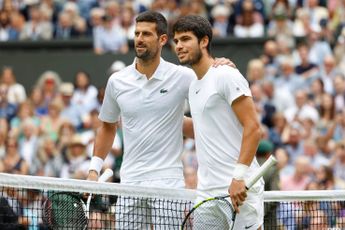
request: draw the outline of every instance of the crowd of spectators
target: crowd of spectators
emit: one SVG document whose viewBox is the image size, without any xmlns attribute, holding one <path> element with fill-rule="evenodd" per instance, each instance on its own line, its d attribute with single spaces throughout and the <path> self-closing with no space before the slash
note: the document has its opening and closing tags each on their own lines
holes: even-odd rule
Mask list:
<svg viewBox="0 0 345 230">
<path fill-rule="evenodd" d="M 336 189 L 345 188 L 345 37 L 345 31 L 342 27 L 345 21 L 344 1 L 339 0 L 327 1 L 318 0 L 292 1 L 283 0 L 267 1 L 256 0 L 216 1 L 125 0 L 121 1 L 105 0 L 0 0 L 0 41 L 68 39 L 83 37 L 94 37 L 95 52 L 99 54 L 109 51 L 126 53 L 128 49 L 127 41 L 134 38 L 134 15 L 149 8 L 163 13 L 172 24 L 179 16 L 192 13 L 206 16 L 212 22 L 214 35 L 218 37 L 260 37 L 269 35 L 269 39 L 265 42 L 262 55 L 249 61 L 245 75 L 249 82 L 262 126 L 265 144 L 279 160 L 277 168 L 279 177 L 270 188 L 285 190 L 306 190 L 310 183 L 317 183 L 316 189 Z M 16 79 L 15 70 L 6 66 L 1 70 L 0 83 L 0 172 L 73 178 L 85 178 L 89 159 L 92 153 L 93 139 L 99 123 L 97 117 L 104 93 L 104 88 L 96 88 L 90 81 L 90 76 L 82 70 L 75 74 L 74 82 L 62 82 L 58 73 L 50 69 L 40 75 L 33 89 L 25 89 Z M 197 162 L 193 140 L 186 139 L 183 157 L 187 187 L 195 189 Z M 122 138 L 120 130 L 107 160 L 107 166 L 118 168 L 121 162 Z M 114 72 L 126 66 L 122 62 L 114 62 Z M 303 35 L 303 40 L 294 39 Z"/>
<path fill-rule="evenodd" d="M 161 12 L 167 19 L 170 26 L 179 17 L 188 14 L 197 14 L 208 18 L 212 25 L 215 37 L 262 37 L 266 36 L 275 37 L 303 37 L 315 31 L 321 34 L 322 39 L 333 46 L 339 41 L 343 42 L 342 30 L 345 20 L 345 1 L 337 0 L 267 0 L 210 0 L 206 1 L 200 0 L 0 0 L 0 41 L 35 40 L 63 40 L 83 38 L 92 38 L 94 42 L 94 50 L 98 55 L 107 52 L 126 53 L 128 49 L 127 41 L 133 39 L 134 23 L 135 16 L 139 13 L 148 9 Z M 290 40 L 285 46 L 285 49 L 291 48 Z"/>
<path fill-rule="evenodd" d="M 274 154 L 278 160 L 278 164 L 265 177 L 267 190 L 320 190 L 345 189 L 345 28 L 345 2 L 341 0 L 273 0 L 269 1 L 257 0 L 207 0 L 174 1 L 168 0 L 69 0 L 0 0 L 0 41 L 39 40 L 93 38 L 95 53 L 116 52 L 125 54 L 128 50 L 127 41 L 134 38 L 134 18 L 140 12 L 150 9 L 163 13 L 171 24 L 180 16 L 188 14 L 198 14 L 208 18 L 212 24 L 215 37 L 266 37 L 262 55 L 250 60 L 247 65 L 247 71 L 243 73 L 249 82 L 253 97 L 264 134 L 257 152 L 258 161 L 262 163 L 270 154 Z M 16 81 L 15 69 L 5 65 L 0 72 L 0 172 L 45 176 L 82 179 L 86 178 L 88 165 L 92 152 L 95 133 L 100 124 L 97 117 L 104 93 L 104 88 L 94 86 L 88 73 L 81 70 L 74 74 L 74 82 L 63 82 L 57 72 L 50 69 L 38 76 L 33 88 L 26 88 Z M 196 188 L 198 163 L 193 139 L 185 139 L 182 157 L 186 188 Z M 112 148 L 104 166 L 115 169 L 117 179 L 123 150 L 121 129 L 119 129 Z M 109 74 L 125 67 L 124 63 L 117 61 L 111 67 Z M 272 209 L 268 215 L 280 215 Z"/>
</svg>

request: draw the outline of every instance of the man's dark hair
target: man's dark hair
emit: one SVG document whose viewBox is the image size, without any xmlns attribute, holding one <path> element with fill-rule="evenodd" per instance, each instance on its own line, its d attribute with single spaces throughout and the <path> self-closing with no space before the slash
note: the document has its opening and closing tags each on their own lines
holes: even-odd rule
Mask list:
<svg viewBox="0 0 345 230">
<path fill-rule="evenodd" d="M 209 43 L 207 47 L 208 52 L 210 53 L 210 46 L 212 39 L 212 27 L 209 21 L 203 17 L 196 15 L 189 15 L 187 16 L 182 17 L 174 24 L 173 29 L 173 34 L 176 32 L 191 32 L 197 37 L 199 42 L 206 36 L 209 38 Z"/>
<path fill-rule="evenodd" d="M 163 15 L 157 12 L 151 11 L 145 11 L 137 16 L 136 19 L 136 23 L 141 22 L 149 22 L 156 23 L 156 29 L 158 36 L 160 36 L 164 34 L 167 34 L 168 31 L 167 26 L 167 21 Z"/>
</svg>

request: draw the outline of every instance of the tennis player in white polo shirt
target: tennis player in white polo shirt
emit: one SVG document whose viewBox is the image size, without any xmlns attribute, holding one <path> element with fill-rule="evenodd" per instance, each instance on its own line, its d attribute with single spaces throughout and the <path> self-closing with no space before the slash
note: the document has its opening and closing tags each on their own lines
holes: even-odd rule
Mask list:
<svg viewBox="0 0 345 230">
<path fill-rule="evenodd" d="M 183 170 L 181 159 L 181 154 L 183 150 L 183 130 L 185 136 L 193 136 L 193 128 L 190 118 L 184 118 L 184 103 L 188 96 L 188 91 L 191 81 L 197 77 L 191 69 L 170 63 L 161 58 L 162 47 L 168 42 L 167 29 L 167 21 L 160 13 L 147 11 L 139 15 L 136 19 L 135 37 L 134 41 L 136 56 L 133 64 L 120 71 L 115 73 L 109 78 L 106 88 L 104 100 L 99 116 L 102 124 L 97 133 L 95 141 L 94 151 L 89 170 L 88 180 L 96 180 L 102 168 L 103 160 L 109 151 L 115 135 L 117 124 L 121 116 L 124 141 L 124 153 L 120 174 L 121 184 L 173 188 L 184 188 Z M 150 223 L 150 220 L 143 220 L 152 214 L 141 213 L 141 217 L 135 214 L 140 209 L 126 209 L 119 210 L 120 215 L 116 217 L 117 223 L 117 229 L 143 229 L 142 222 Z M 156 217 L 151 223 L 155 229 L 159 229 L 158 223 L 170 224 Z M 233 65 L 228 59 L 220 63 Z M 157 204 L 149 204 L 150 207 Z"/>
<path fill-rule="evenodd" d="M 198 161 L 198 201 L 211 197 L 229 194 L 233 205 L 238 214 L 233 229 L 260 229 L 263 223 L 263 197 L 264 181 L 260 180 L 247 192 L 245 186 L 244 179 L 260 167 L 254 156 L 261 137 L 260 124 L 258 120 L 248 83 L 238 70 L 227 66 L 223 66 L 216 68 L 212 67 L 213 59 L 210 53 L 210 45 L 212 38 L 212 31 L 210 23 L 201 16 L 187 16 L 179 19 L 173 27 L 175 50 L 181 64 L 190 64 L 198 78 L 191 83 L 189 91 L 189 100 L 193 121 Z M 213 210 L 207 209 L 205 213 L 205 218 L 201 220 L 206 225 L 212 221 L 210 218 L 214 218 Z M 224 213 L 224 217 L 230 214 Z"/>
</svg>

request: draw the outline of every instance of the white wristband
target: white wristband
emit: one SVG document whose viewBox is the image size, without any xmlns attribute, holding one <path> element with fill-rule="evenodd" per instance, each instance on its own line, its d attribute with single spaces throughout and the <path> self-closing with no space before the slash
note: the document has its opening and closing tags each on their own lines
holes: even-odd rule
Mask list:
<svg viewBox="0 0 345 230">
<path fill-rule="evenodd" d="M 233 176 L 234 179 L 239 180 L 244 180 L 244 178 L 248 170 L 249 166 L 239 163 L 238 162 L 235 166 Z"/>
<path fill-rule="evenodd" d="M 90 163 L 89 170 L 89 171 L 93 170 L 97 172 L 98 174 L 99 176 L 100 174 L 100 172 L 103 166 L 103 164 L 104 160 L 102 158 L 95 156 L 93 156 Z"/>
</svg>

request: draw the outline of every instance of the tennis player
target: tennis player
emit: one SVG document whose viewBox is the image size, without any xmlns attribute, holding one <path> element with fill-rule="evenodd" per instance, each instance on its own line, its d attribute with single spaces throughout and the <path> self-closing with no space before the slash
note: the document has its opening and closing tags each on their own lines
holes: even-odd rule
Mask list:
<svg viewBox="0 0 345 230">
<path fill-rule="evenodd" d="M 191 81 L 197 77 L 191 69 L 170 63 L 161 58 L 162 47 L 168 42 L 167 29 L 167 21 L 160 13 L 147 11 L 137 16 L 134 41 L 136 56 L 133 64 L 114 74 L 109 78 L 106 88 L 104 100 L 99 115 L 102 124 L 97 133 L 95 141 L 93 156 L 90 164 L 88 180 L 96 180 L 102 168 L 103 160 L 109 151 L 113 142 L 120 116 L 122 125 L 124 141 L 124 153 L 120 174 L 121 184 L 173 188 L 184 188 L 184 183 L 181 156 L 183 149 L 183 130 L 185 136 L 193 136 L 193 126 L 190 118 L 184 118 L 184 103 L 188 96 L 188 91 Z M 161 220 L 157 218 L 148 221 L 144 218 L 151 218 L 150 208 L 160 208 L 158 204 L 139 204 L 143 201 L 132 201 L 131 209 L 122 207 L 118 210 L 119 216 L 116 216 L 117 229 L 137 229 L 146 228 L 140 223 L 149 223 L 159 229 L 158 223 L 169 224 L 168 220 Z M 166 215 L 166 219 L 173 220 L 170 216 L 175 214 L 171 213 Z M 226 59 L 225 63 L 231 65 L 230 61 Z"/>
<path fill-rule="evenodd" d="M 190 65 L 197 75 L 197 79 L 191 83 L 189 91 L 189 100 L 194 128 L 198 161 L 198 202 L 207 198 L 222 195 L 229 193 L 234 207 L 238 214 L 233 229 L 260 229 L 263 222 L 263 197 L 264 183 L 261 178 L 250 190 L 246 191 L 244 180 L 260 167 L 254 156 L 261 137 L 261 131 L 248 83 L 238 70 L 228 66 L 212 67 L 213 59 L 210 53 L 210 44 L 212 40 L 212 31 L 210 23 L 201 16 L 187 16 L 179 19 L 173 27 L 175 49 L 180 63 Z M 205 210 L 205 217 L 202 222 L 207 225 L 212 222 L 212 218 L 220 218 L 219 216 L 215 217 L 213 209 Z M 229 214 L 224 213 L 223 217 L 228 219 Z"/>
</svg>

